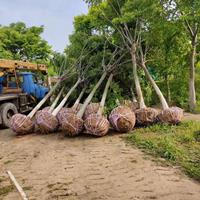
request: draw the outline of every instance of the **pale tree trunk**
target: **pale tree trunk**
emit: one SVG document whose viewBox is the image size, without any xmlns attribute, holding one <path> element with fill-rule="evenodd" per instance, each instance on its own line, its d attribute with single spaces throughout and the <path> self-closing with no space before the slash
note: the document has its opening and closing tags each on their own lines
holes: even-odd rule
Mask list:
<svg viewBox="0 0 200 200">
<path fill-rule="evenodd" d="M 108 92 L 109 87 L 112 81 L 113 75 L 112 73 L 109 77 L 104 90 L 102 98 L 100 104 L 99 109 L 97 113 L 97 114 L 102 115 L 103 113 L 104 108 L 106 99 Z"/>
<path fill-rule="evenodd" d="M 80 110 L 77 114 L 78 117 L 82 118 L 88 104 L 89 104 L 93 97 L 96 91 L 102 83 L 105 78 L 106 78 L 107 72 L 104 72 L 101 77 L 100 79 L 94 87 L 91 92 L 86 99 L 83 105 Z"/>
<path fill-rule="evenodd" d="M 78 79 L 74 86 L 72 87 L 60 103 L 54 110 L 52 113 L 53 116 L 56 116 L 58 113 L 63 107 L 72 93 L 77 87 L 80 83 L 81 81 L 81 79 Z"/>
<path fill-rule="evenodd" d="M 87 87 L 83 88 L 80 94 L 72 107 L 73 109 L 77 109 L 78 106 L 85 92 L 86 88 Z"/>
<path fill-rule="evenodd" d="M 61 81 L 62 80 L 59 80 L 48 93 L 36 106 L 29 114 L 28 117 L 32 118 L 35 114 L 43 105 L 53 93 L 57 88 L 59 85 Z"/>
<path fill-rule="evenodd" d="M 163 110 L 164 109 L 168 109 L 169 107 L 167 102 L 161 91 L 152 77 L 149 72 L 148 69 L 147 69 L 145 64 L 143 60 L 141 63 L 141 67 L 142 67 L 145 73 L 145 74 L 150 82 L 155 91 L 159 98 L 162 105 Z"/>
<path fill-rule="evenodd" d="M 64 89 L 64 86 L 60 91 L 58 95 L 52 104 L 49 110 L 49 112 L 52 112 L 56 106 L 61 96 Z"/>
<path fill-rule="evenodd" d="M 130 89 L 131 91 L 132 98 L 132 102 L 138 103 L 137 102 L 137 100 L 134 92 L 132 88 Z"/>
<path fill-rule="evenodd" d="M 135 42 L 132 46 L 131 57 L 132 57 L 133 73 L 135 83 L 135 87 L 136 91 L 139 104 L 140 108 L 146 108 L 146 107 L 143 96 L 140 83 L 137 71 L 137 67 L 136 54 L 136 46 Z"/>
<path fill-rule="evenodd" d="M 192 44 L 192 48 L 190 58 L 189 76 L 189 107 L 191 112 L 194 112 L 196 107 L 196 99 L 195 82 L 195 64 L 196 52 L 196 48 L 197 36 L 195 36 L 194 38 L 193 36 Z"/>
</svg>

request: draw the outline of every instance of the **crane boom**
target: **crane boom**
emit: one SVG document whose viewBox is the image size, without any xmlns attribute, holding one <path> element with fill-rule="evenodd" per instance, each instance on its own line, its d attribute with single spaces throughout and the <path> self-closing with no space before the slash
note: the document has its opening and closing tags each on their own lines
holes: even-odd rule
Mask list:
<svg viewBox="0 0 200 200">
<path fill-rule="evenodd" d="M 12 60 L 0 59 L 0 69 L 3 69 L 11 71 L 22 70 L 39 71 L 40 71 L 45 74 L 47 74 L 47 69 L 46 65 L 42 64 L 30 63 L 32 62 L 24 61 Z"/>
</svg>

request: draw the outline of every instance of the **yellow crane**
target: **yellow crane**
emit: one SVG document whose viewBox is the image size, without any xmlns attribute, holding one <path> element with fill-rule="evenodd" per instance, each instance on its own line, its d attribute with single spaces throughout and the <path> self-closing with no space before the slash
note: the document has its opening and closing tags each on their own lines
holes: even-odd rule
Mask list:
<svg viewBox="0 0 200 200">
<path fill-rule="evenodd" d="M 48 73 L 47 68 L 45 64 L 40 64 L 32 63 L 27 61 L 23 61 L 13 60 L 0 59 L 0 69 L 11 72 L 18 70 L 24 70 L 35 71 L 39 71 L 43 73 L 43 74 L 47 74 Z"/>
</svg>

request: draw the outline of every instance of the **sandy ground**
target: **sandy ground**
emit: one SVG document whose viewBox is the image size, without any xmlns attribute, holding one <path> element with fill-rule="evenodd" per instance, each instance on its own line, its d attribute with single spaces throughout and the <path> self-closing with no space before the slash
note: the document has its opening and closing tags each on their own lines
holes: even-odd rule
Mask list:
<svg viewBox="0 0 200 200">
<path fill-rule="evenodd" d="M 196 114 L 186 113 L 184 115 L 184 120 L 191 120 L 200 121 L 200 114 Z"/>
<path fill-rule="evenodd" d="M 166 200 L 200 200 L 200 184 L 190 179 L 181 173 L 178 168 L 163 166 L 158 162 L 153 161 L 151 157 L 144 154 L 139 150 L 125 143 L 121 137 L 124 135 L 111 135 L 101 138 L 94 138 L 83 136 L 75 138 L 68 138 L 64 137 L 60 134 L 55 134 L 43 136 L 34 134 L 22 137 L 16 137 L 10 130 L 0 130 L 0 188 L 11 185 L 5 171 L 10 169 L 19 182 L 24 188 L 30 200 L 99 200 L 103 199 L 116 200 L 147 200 L 151 199 Z M 14 189 L 6 195 L 0 195 L 0 200 L 16 200 L 20 199 L 18 194 Z"/>
</svg>

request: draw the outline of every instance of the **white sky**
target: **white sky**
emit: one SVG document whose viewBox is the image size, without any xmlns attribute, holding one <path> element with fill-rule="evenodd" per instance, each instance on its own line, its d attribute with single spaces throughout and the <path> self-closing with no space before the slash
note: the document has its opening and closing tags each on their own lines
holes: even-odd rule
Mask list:
<svg viewBox="0 0 200 200">
<path fill-rule="evenodd" d="M 45 30 L 44 31 L 43 38 L 49 42 L 53 49 L 62 53 L 68 42 L 68 37 L 73 31 L 73 20 L 74 16 L 82 14 L 87 12 L 87 5 L 81 0 L 0 0 L 0 25 L 7 25 L 11 23 L 20 21 L 24 22 L 29 26 L 37 26 L 44 25 Z"/>
</svg>

